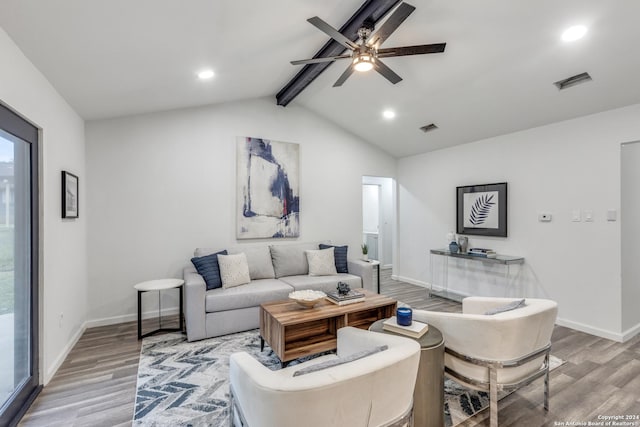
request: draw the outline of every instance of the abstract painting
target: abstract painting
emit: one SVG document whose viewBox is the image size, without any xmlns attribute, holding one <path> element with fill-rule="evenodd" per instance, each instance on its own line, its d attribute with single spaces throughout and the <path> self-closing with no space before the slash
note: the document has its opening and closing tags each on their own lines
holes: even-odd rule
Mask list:
<svg viewBox="0 0 640 427">
<path fill-rule="evenodd" d="M 489 184 L 457 187 L 457 233 L 464 234 L 503 237 L 507 237 L 507 183 L 498 183 L 494 184 Z"/>
<path fill-rule="evenodd" d="M 299 219 L 299 145 L 295 144 L 251 137 L 237 137 L 237 200 L 238 206 L 236 239 L 275 238 L 299 237 L 300 230 Z"/>
</svg>

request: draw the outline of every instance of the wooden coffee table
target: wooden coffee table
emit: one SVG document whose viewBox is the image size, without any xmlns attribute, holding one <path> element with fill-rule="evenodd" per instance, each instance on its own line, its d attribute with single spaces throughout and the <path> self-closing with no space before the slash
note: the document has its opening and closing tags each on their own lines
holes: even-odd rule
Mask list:
<svg viewBox="0 0 640 427">
<path fill-rule="evenodd" d="M 337 330 L 342 327 L 351 326 L 366 329 L 377 320 L 387 318 L 395 315 L 397 301 L 392 298 L 359 288 L 365 295 L 365 301 L 341 306 L 325 300 L 318 303 L 314 308 L 308 309 L 303 307 L 291 300 L 284 300 L 265 303 L 260 305 L 260 321 L 261 351 L 266 341 L 280 359 L 283 366 L 289 361 L 305 356 L 319 353 L 337 348 Z"/>
</svg>

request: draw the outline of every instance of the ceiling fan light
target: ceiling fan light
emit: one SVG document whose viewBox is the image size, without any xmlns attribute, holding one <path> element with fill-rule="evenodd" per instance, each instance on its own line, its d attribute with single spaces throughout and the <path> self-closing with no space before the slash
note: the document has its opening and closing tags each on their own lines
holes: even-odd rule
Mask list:
<svg viewBox="0 0 640 427">
<path fill-rule="evenodd" d="M 361 55 L 354 58 L 353 63 L 354 69 L 359 72 L 365 72 L 370 70 L 374 68 L 373 62 L 373 58 L 368 55 Z"/>
</svg>

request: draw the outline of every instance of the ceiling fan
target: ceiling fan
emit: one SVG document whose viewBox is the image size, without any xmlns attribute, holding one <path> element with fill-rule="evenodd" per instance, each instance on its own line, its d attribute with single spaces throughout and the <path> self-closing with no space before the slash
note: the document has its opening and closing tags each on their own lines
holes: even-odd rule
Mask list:
<svg viewBox="0 0 640 427">
<path fill-rule="evenodd" d="M 442 43 L 391 48 L 380 48 L 381 44 L 394 32 L 415 9 L 415 7 L 402 2 L 375 33 L 373 19 L 368 18 L 364 21 L 362 26 L 358 31 L 358 40 L 354 42 L 346 37 L 337 30 L 318 17 L 310 18 L 306 20 L 351 51 L 349 54 L 327 57 L 319 57 L 310 59 L 291 61 L 291 64 L 296 65 L 330 62 L 341 59 L 351 59 L 352 63 L 338 79 L 332 87 L 340 87 L 354 71 L 364 72 L 374 69 L 394 85 L 403 79 L 382 62 L 380 58 L 436 53 L 442 53 L 445 49 L 446 43 Z"/>
</svg>

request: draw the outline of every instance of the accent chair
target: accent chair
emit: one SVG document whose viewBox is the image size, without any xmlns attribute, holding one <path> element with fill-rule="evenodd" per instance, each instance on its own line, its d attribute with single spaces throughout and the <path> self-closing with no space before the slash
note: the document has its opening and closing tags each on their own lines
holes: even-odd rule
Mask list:
<svg viewBox="0 0 640 427">
<path fill-rule="evenodd" d="M 324 355 L 299 364 L 273 371 L 263 365 L 245 352 L 236 353 L 230 356 L 230 426 L 243 427 L 291 427 L 362 426 L 412 426 L 413 394 L 419 362 L 420 346 L 416 341 L 408 338 L 373 332 L 351 327 L 342 327 L 337 332 L 337 354 Z"/>
<path fill-rule="evenodd" d="M 462 301 L 462 313 L 453 313 L 413 310 L 413 319 L 435 326 L 442 332 L 445 342 L 445 375 L 468 388 L 489 392 L 490 396 L 490 425 L 494 427 L 498 426 L 498 391 L 511 391 L 528 384 L 540 377 L 544 377 L 544 409 L 548 412 L 549 380 L 549 354 L 551 345 L 550 341 L 557 315 L 557 303 L 550 300 L 529 298 L 522 300 L 511 298 L 467 297 Z"/>
</svg>

